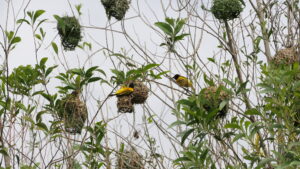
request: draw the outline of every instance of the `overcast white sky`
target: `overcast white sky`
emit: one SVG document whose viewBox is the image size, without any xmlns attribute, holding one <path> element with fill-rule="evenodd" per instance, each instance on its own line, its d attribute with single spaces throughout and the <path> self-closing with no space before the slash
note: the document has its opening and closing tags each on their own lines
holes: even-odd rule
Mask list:
<svg viewBox="0 0 300 169">
<path fill-rule="evenodd" d="M 105 31 L 100 29 L 86 28 L 83 29 L 83 40 L 92 43 L 93 47 L 92 51 L 83 51 L 77 48 L 74 52 L 64 52 L 66 63 L 62 58 L 61 48 L 59 48 L 60 54 L 57 58 L 50 44 L 53 41 L 60 45 L 60 39 L 57 35 L 56 26 L 56 22 L 52 15 L 73 15 L 72 10 L 78 18 L 78 15 L 75 9 L 75 5 L 82 4 L 82 16 L 80 16 L 80 22 L 83 26 L 103 28 L 109 24 L 100 0 L 69 0 L 71 4 L 66 0 L 32 0 L 28 6 L 27 11 L 43 9 L 47 12 L 39 19 L 47 18 L 49 20 L 42 26 L 46 33 L 46 39 L 38 53 L 38 58 L 48 57 L 49 61 L 48 65 L 56 64 L 60 65 L 57 71 L 64 71 L 64 68 L 59 61 L 60 59 L 71 68 L 85 65 L 85 67 L 93 66 L 97 65 L 107 73 L 109 78 L 112 65 L 111 60 L 106 58 L 102 52 L 95 52 L 104 47 L 108 47 L 116 52 L 120 51 L 122 47 L 129 52 L 131 56 L 134 52 L 122 34 L 114 33 L 112 38 L 109 32 L 107 37 Z M 141 15 L 147 16 L 149 24 L 153 24 L 158 21 L 163 21 L 165 17 L 162 9 L 160 0 L 132 0 L 132 5 L 126 16 L 125 26 L 127 33 L 137 40 L 151 51 L 162 56 L 165 54 L 165 49 L 158 46 L 162 41 L 155 31 L 144 24 L 140 19 L 136 17 L 137 4 L 139 4 Z M 20 65 L 35 64 L 34 46 L 31 27 L 24 23 L 17 34 L 22 38 L 21 43 L 17 45 L 16 49 L 10 54 L 9 59 L 10 70 Z M 134 125 L 138 131 L 143 131 L 144 125 L 143 116 L 148 115 L 143 106 L 137 105 L 135 115 L 135 125 L 133 122 L 133 114 L 127 114 L 121 115 L 109 124 L 109 130 L 114 130 L 124 137 L 132 140 L 132 125 Z M 96 101 L 103 101 L 111 89 L 107 85 L 101 86 L 97 83 L 89 88 L 89 90 L 85 96 L 88 101 L 90 118 L 92 118 L 97 108 L 95 105 Z M 160 118 L 168 124 L 176 121 L 170 109 L 163 105 L 164 104 L 151 93 L 147 103 L 153 110 L 156 114 L 158 120 Z M 16 26 L 13 19 L 15 14 L 16 19 L 24 18 L 23 8 L 28 1 L 12 0 L 9 9 L 8 30 L 14 30 Z M 102 114 L 97 117 L 97 122 L 104 118 L 113 118 L 118 116 L 116 108 L 116 98 L 110 98 L 107 105 L 101 112 Z M 202 49 L 201 56 L 205 58 L 212 57 L 213 51 L 217 44 L 212 38 L 206 35 L 203 40 L 205 45 L 199 47 Z M 0 22 L 4 29 L 7 15 L 7 5 L 6 0 L 0 0 Z M 163 141 L 159 143 L 159 152 L 165 151 L 164 154 L 175 153 L 171 151 L 172 147 L 168 141 Z M 166 140 L 154 125 L 150 125 L 150 130 L 151 136 L 160 140 Z M 56 91 L 57 81 L 52 78 L 51 88 L 53 93 Z M 113 29 L 120 30 L 120 22 L 111 25 Z M 178 18 L 170 9 L 167 14 L 169 17 Z M 144 61 L 136 54 L 133 58 L 143 64 Z M 145 146 L 141 139 L 133 141 L 140 146 Z M 110 140 L 112 146 L 117 143 L 112 136 Z M 170 83 L 168 79 L 163 79 L 159 82 L 166 83 Z M 154 55 L 153 56 L 158 63 L 162 59 Z M 152 91 L 157 91 L 156 87 L 153 85 Z M 1 50 L 0 54 L 3 60 L 3 53 Z M 162 123 L 165 128 L 168 126 Z M 181 17 L 185 17 L 183 12 Z M 112 23 L 116 21 L 112 18 Z M 173 71 L 171 75 L 177 73 Z M 92 57 L 89 56 L 95 53 Z"/>
</svg>

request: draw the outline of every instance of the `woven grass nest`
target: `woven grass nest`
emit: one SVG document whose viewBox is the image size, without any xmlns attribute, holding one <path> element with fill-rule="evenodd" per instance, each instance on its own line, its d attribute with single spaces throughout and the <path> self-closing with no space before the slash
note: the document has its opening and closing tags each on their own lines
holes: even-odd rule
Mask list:
<svg viewBox="0 0 300 169">
<path fill-rule="evenodd" d="M 85 103 L 81 101 L 79 97 L 79 93 L 75 92 L 72 92 L 74 93 L 68 95 L 64 98 L 61 101 L 59 109 L 58 115 L 64 122 L 65 128 L 67 132 L 76 134 L 77 133 L 81 133 L 83 127 L 85 122 L 88 117 L 87 107 L 86 107 Z"/>
<path fill-rule="evenodd" d="M 290 47 L 292 48 L 288 48 L 282 49 L 276 52 L 275 56 L 272 59 L 272 63 L 276 65 L 291 65 L 299 61 L 298 55 L 297 54 L 296 47 Z"/>
<path fill-rule="evenodd" d="M 121 113 L 132 113 L 134 111 L 134 107 L 131 100 L 132 100 L 132 94 L 128 95 L 120 96 L 117 97 L 117 104 L 118 112 Z"/>
<path fill-rule="evenodd" d="M 81 27 L 78 21 L 75 17 L 65 16 L 58 19 L 57 28 L 59 36 L 60 34 L 61 40 L 62 46 L 63 46 L 65 50 L 74 50 L 80 41 L 82 37 L 81 34 Z"/>
<path fill-rule="evenodd" d="M 219 108 L 220 105 L 223 101 L 231 99 L 230 98 L 230 96 L 228 92 L 224 91 L 223 86 L 221 85 L 217 86 L 210 86 L 204 89 L 203 88 L 204 92 L 203 92 L 205 100 L 204 109 L 209 112 Z M 216 118 L 222 118 L 226 117 L 227 113 L 229 109 L 229 105 L 228 103 L 217 113 Z"/>
<path fill-rule="evenodd" d="M 118 153 L 117 156 L 117 164 L 116 169 L 143 169 L 145 168 L 143 163 L 143 159 L 142 155 L 141 155 L 133 149 L 129 150 L 127 150 L 122 153 Z"/>
<path fill-rule="evenodd" d="M 106 13 L 109 19 L 113 16 L 114 18 L 118 20 L 122 20 L 124 17 L 126 13 L 129 8 L 130 0 L 101 0 L 102 3 L 106 11 Z"/>
<path fill-rule="evenodd" d="M 242 4 L 241 4 L 240 0 L 214 0 L 213 3 L 212 8 L 211 6 L 211 11 L 216 18 L 220 20 L 226 20 L 224 21 L 230 20 L 234 20 L 232 19 L 238 18 L 238 17 L 243 10 Z"/>
<path fill-rule="evenodd" d="M 132 81 L 127 84 L 132 83 L 134 84 L 134 90 L 132 94 L 132 98 L 131 102 L 134 104 L 141 104 L 145 103 L 148 97 L 149 89 L 143 82 L 136 80 L 137 81 Z"/>
</svg>

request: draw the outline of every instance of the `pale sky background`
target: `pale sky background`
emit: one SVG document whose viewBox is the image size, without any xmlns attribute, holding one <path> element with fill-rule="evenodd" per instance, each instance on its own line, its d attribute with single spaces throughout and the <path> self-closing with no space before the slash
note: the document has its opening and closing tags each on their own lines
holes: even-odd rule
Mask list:
<svg viewBox="0 0 300 169">
<path fill-rule="evenodd" d="M 40 19 L 48 18 L 48 21 L 42 26 L 46 34 L 46 38 L 38 54 L 38 59 L 45 57 L 49 58 L 47 65 L 60 64 L 59 60 L 63 60 L 61 50 L 59 47 L 59 59 L 55 54 L 51 46 L 51 42 L 53 41 L 60 46 L 60 39 L 57 33 L 56 26 L 56 22 L 52 15 L 73 15 L 72 10 L 78 18 L 78 13 L 76 12 L 75 5 L 82 4 L 80 20 L 81 25 L 86 26 L 104 28 L 109 23 L 100 0 L 70 0 L 71 6 L 69 5 L 67 0 L 32 0 L 26 11 L 29 11 L 42 9 L 46 11 Z M 69 68 L 82 67 L 98 66 L 107 73 L 107 81 L 111 76 L 110 69 L 113 69 L 111 60 L 104 56 L 103 52 L 95 52 L 107 45 L 111 49 L 113 46 L 114 51 L 118 52 L 123 48 L 135 57 L 133 58 L 142 64 L 146 63 L 133 51 L 123 35 L 114 32 L 112 39 L 110 31 L 107 35 L 108 44 L 106 44 L 106 38 L 105 31 L 100 29 L 83 28 L 83 40 L 93 44 L 92 51 L 83 51 L 78 48 L 74 51 L 68 52 L 63 52 Z M 137 16 L 136 10 L 139 3 L 141 14 L 147 16 L 149 23 L 153 26 L 155 22 L 164 20 L 165 16 L 162 9 L 160 0 L 132 0 L 131 7 L 126 15 L 125 26 L 127 32 L 133 39 L 138 41 L 145 46 L 152 52 L 163 56 L 166 52 L 165 48 L 158 47 L 163 40 L 156 31 L 146 26 Z M 142 138 L 144 135 L 143 130 L 145 122 L 143 119 L 149 116 L 142 105 L 135 106 L 135 115 L 131 114 L 118 114 L 116 108 L 116 98 L 110 98 L 98 116 L 96 122 L 105 119 L 115 118 L 114 121 L 110 122 L 108 128 L 109 132 L 115 131 L 123 137 L 126 138 L 139 146 L 146 146 L 141 138 L 135 141 L 132 137 L 133 130 L 132 125 L 139 131 Z M 10 70 L 20 65 L 35 64 L 34 47 L 32 33 L 30 26 L 23 24 L 18 33 L 22 40 L 17 46 L 15 50 L 9 55 L 9 66 Z M 95 83 L 88 88 L 88 90 L 84 95 L 87 100 L 89 111 L 89 120 L 93 117 L 97 109 L 96 101 L 103 101 L 110 92 L 113 89 L 107 85 L 100 86 L 99 83 Z M 176 120 L 172 114 L 171 116 L 172 111 L 162 103 L 163 102 L 150 92 L 147 104 L 152 108 L 156 115 L 155 119 L 165 128 L 170 124 Z M 174 157 L 174 151 L 172 146 L 154 124 L 149 125 L 151 137 L 157 138 L 158 153 L 162 153 L 170 157 Z M 24 18 L 23 9 L 28 0 L 22 5 L 21 0 L 13 0 L 9 9 L 9 13 L 8 30 L 13 30 L 15 26 L 13 18 L 13 9 L 17 19 Z M 204 58 L 211 57 L 215 54 L 214 50 L 219 43 L 210 36 L 206 34 L 200 47 L 200 55 Z M 4 26 L 6 21 L 7 13 L 7 4 L 4 0 L 0 0 L 0 23 Z M 59 85 L 58 81 L 52 78 L 50 87 L 52 92 L 58 91 L 54 87 Z M 120 23 L 112 18 L 112 29 L 120 30 Z M 116 147 L 116 140 L 111 133 L 109 141 L 112 147 Z M 173 12 L 170 8 L 167 13 L 168 17 L 178 18 L 177 14 Z M 152 92 L 159 94 L 159 90 L 153 83 L 150 87 Z M 157 81 L 161 83 L 170 84 L 170 80 L 165 78 Z M 176 69 L 175 65 L 169 76 L 172 76 L 181 70 Z M 162 61 L 162 57 L 153 55 L 153 57 L 158 63 Z M 65 71 L 63 66 L 59 66 L 57 71 L 61 72 Z M 182 19 L 186 16 L 186 12 L 182 12 Z M 168 100 L 163 95 L 161 100 Z M 3 50 L 0 54 L 3 61 Z M 165 88 L 167 92 L 171 92 L 169 89 Z M 51 119 L 50 115 L 45 121 Z M 58 75 L 54 71 L 53 76 Z M 78 140 L 81 136 L 75 136 Z M 150 10 L 146 3 L 152 8 Z M 174 83 L 173 87 L 178 88 Z M 120 70 L 124 69 L 120 66 Z M 169 61 L 166 61 L 167 66 Z M 4 38 L 0 36 L 1 40 Z"/>
</svg>

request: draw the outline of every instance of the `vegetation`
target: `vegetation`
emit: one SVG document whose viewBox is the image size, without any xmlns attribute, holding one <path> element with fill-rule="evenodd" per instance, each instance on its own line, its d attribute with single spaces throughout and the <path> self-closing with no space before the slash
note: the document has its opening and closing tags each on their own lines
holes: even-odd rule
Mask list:
<svg viewBox="0 0 300 169">
<path fill-rule="evenodd" d="M 291 169 L 300 168 L 300 35 L 299 0 L 216 0 L 210 1 L 188 0 L 151 1 L 127 0 L 107 0 L 87 1 L 77 5 L 75 1 L 54 1 L 59 12 L 53 13 L 47 5 L 29 0 L 17 6 L 16 0 L 8 0 L 0 4 L 6 7 L 5 17 L 0 20 L 1 39 L 0 60 L 3 64 L 0 68 L 0 169 L 10 169 L 14 168 L 29 169 L 50 168 L 87 169 L 207 169 L 227 168 L 232 169 L 264 168 L 271 169 Z M 135 84 L 128 95 L 112 96 L 120 87 Z M 189 81 L 194 85 L 187 87 L 180 87 L 174 78 L 175 74 L 180 74 L 183 80 Z M 29 10 L 34 3 L 38 3 L 39 9 Z"/>
</svg>

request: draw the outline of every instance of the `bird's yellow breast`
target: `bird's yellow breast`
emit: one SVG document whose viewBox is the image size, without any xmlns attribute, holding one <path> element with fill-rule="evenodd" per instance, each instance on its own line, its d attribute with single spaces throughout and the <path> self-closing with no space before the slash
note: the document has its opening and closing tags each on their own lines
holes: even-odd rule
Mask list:
<svg viewBox="0 0 300 169">
<path fill-rule="evenodd" d="M 124 86 L 122 87 L 118 90 L 117 90 L 115 94 L 119 96 L 122 95 L 126 95 L 131 93 L 135 90 L 133 88 L 127 87 L 125 86 L 124 88 Z"/>
<path fill-rule="evenodd" d="M 179 86 L 184 87 L 192 87 L 192 83 L 185 77 L 181 76 L 177 78 L 176 82 Z"/>
</svg>

